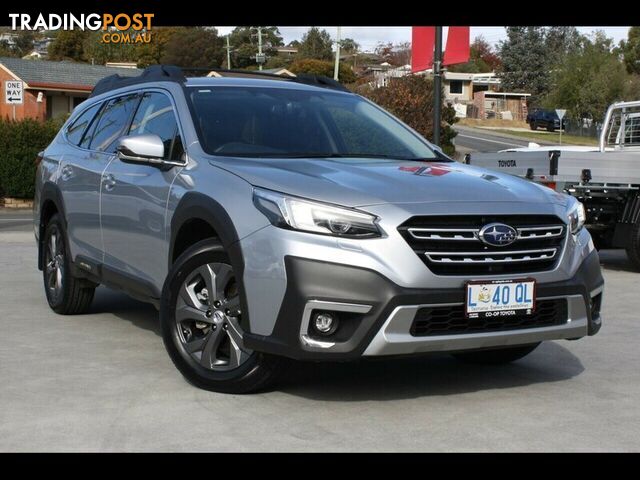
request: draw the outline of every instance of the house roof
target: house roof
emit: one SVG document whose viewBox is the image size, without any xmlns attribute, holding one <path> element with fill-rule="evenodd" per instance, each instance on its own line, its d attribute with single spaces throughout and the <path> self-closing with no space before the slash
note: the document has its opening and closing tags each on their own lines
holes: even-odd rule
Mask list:
<svg viewBox="0 0 640 480">
<path fill-rule="evenodd" d="M 90 91 L 98 81 L 107 76 L 117 74 L 128 77 L 139 75 L 143 70 L 135 68 L 118 68 L 64 61 L 29 60 L 6 57 L 0 57 L 0 68 L 7 70 L 19 79 L 27 83 L 26 88 L 64 88 Z"/>
</svg>

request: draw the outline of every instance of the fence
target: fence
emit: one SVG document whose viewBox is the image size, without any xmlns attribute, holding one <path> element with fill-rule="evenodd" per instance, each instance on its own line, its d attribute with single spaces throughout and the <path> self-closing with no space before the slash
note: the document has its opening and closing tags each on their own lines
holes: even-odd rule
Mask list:
<svg viewBox="0 0 640 480">
<path fill-rule="evenodd" d="M 564 133 L 577 136 L 596 138 L 599 138 L 602 128 L 602 124 L 599 122 L 595 122 L 590 119 L 583 119 L 577 120 L 568 118 L 564 121 L 565 127 Z"/>
</svg>

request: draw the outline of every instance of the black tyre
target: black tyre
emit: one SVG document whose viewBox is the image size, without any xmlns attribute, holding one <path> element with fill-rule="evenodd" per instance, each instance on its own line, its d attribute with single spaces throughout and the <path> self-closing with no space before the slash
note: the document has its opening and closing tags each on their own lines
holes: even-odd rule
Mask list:
<svg viewBox="0 0 640 480">
<path fill-rule="evenodd" d="M 546 128 L 548 132 L 554 132 L 555 130 L 555 128 L 553 124 L 548 124 Z"/>
<path fill-rule="evenodd" d="M 496 349 L 466 352 L 462 352 L 453 354 L 454 357 L 467 363 L 480 364 L 491 364 L 493 365 L 509 363 L 523 358 L 537 348 L 541 344 L 539 343 L 512 347 Z"/>
<path fill-rule="evenodd" d="M 66 231 L 59 215 L 55 214 L 50 219 L 45 229 L 43 239 L 44 258 L 43 269 L 43 278 L 46 297 L 50 307 L 57 313 L 68 315 L 85 313 L 89 308 L 93 299 L 96 285 L 88 280 L 77 278 L 72 275 L 71 262 L 68 246 Z"/>
<path fill-rule="evenodd" d="M 243 332 L 248 329 L 248 319 L 241 310 L 239 286 L 230 259 L 220 244 L 214 240 L 206 240 L 193 245 L 177 259 L 169 273 L 163 289 L 160 311 L 162 333 L 165 346 L 175 365 L 187 380 L 198 387 L 208 390 L 227 393 L 250 393 L 265 388 L 274 381 L 287 365 L 287 359 L 249 350 L 242 343 Z"/>
<path fill-rule="evenodd" d="M 627 249 L 627 253 L 629 258 L 635 269 L 640 270 L 640 220 L 634 226 L 632 230 L 632 236 L 630 244 Z"/>
<path fill-rule="evenodd" d="M 536 129 L 537 131 L 537 126 L 535 122 L 536 121 L 532 121 L 528 124 L 530 125 L 530 129 L 535 131 Z"/>
</svg>

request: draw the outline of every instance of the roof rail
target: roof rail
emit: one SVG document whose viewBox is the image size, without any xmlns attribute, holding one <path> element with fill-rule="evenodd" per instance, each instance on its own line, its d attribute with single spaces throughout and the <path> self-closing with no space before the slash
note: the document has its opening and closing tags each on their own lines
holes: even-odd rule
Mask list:
<svg viewBox="0 0 640 480">
<path fill-rule="evenodd" d="M 186 80 L 185 72 L 204 73 L 214 72 L 225 73 L 242 77 L 258 77 L 288 81 L 348 92 L 350 91 L 337 81 L 322 75 L 301 74 L 295 77 L 288 77 L 260 71 L 195 67 L 182 68 L 172 65 L 152 65 L 144 70 L 139 76 L 129 77 L 116 74 L 105 77 L 96 84 L 90 96 L 91 97 L 119 88 L 154 81 L 171 81 L 183 84 Z"/>
<path fill-rule="evenodd" d="M 111 75 L 104 78 L 97 83 L 92 91 L 90 97 L 96 96 L 114 89 L 146 82 L 157 81 L 163 81 L 184 82 L 186 79 L 183 74 L 182 69 L 176 66 L 170 65 L 153 65 L 146 68 L 140 75 L 132 77 L 124 76 L 117 74 Z"/>
</svg>

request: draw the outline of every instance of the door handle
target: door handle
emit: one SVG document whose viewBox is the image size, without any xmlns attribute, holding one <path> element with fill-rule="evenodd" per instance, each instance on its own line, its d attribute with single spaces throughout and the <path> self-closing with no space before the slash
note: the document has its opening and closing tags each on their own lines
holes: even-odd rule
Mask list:
<svg viewBox="0 0 640 480">
<path fill-rule="evenodd" d="M 110 174 L 108 174 L 103 177 L 103 185 L 105 190 L 107 191 L 111 191 L 115 188 L 116 184 L 116 181 L 114 175 Z"/>
<path fill-rule="evenodd" d="M 63 181 L 67 181 L 73 177 L 73 170 L 72 166 L 68 165 L 66 165 L 62 167 L 61 173 L 61 177 Z"/>
</svg>

